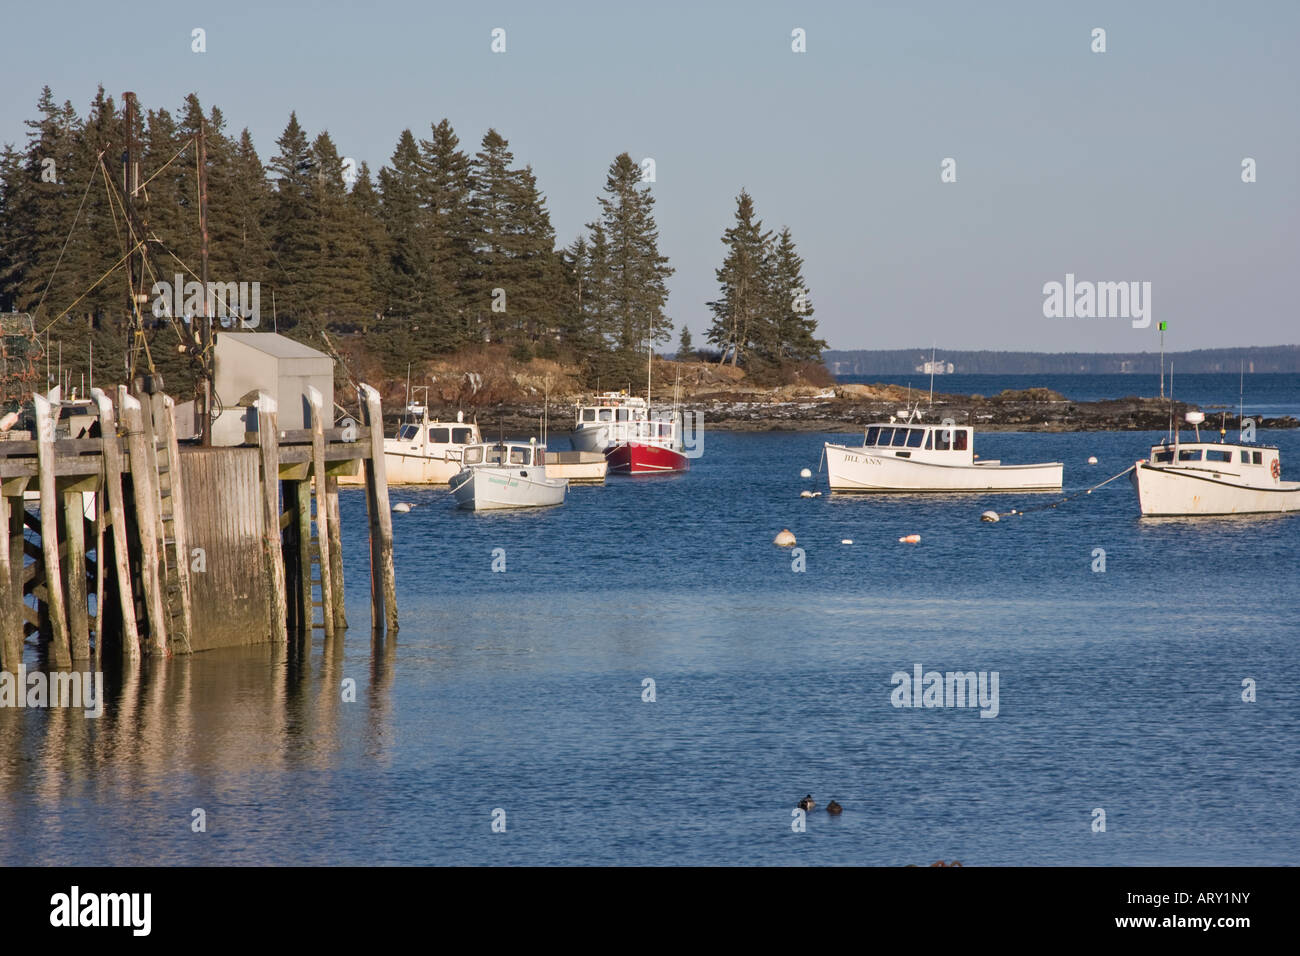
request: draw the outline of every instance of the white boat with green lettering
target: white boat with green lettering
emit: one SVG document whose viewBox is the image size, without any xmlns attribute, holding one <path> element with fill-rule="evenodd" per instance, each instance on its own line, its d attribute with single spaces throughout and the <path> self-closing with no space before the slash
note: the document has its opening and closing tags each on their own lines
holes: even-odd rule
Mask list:
<svg viewBox="0 0 1300 956">
<path fill-rule="evenodd" d="M 477 511 L 514 509 L 556 506 L 563 503 L 568 489 L 568 479 L 548 477 L 546 463 L 546 446 L 534 442 L 500 442 L 468 445 L 463 450 L 462 469 L 450 479 L 449 486 L 460 508 Z"/>
</svg>

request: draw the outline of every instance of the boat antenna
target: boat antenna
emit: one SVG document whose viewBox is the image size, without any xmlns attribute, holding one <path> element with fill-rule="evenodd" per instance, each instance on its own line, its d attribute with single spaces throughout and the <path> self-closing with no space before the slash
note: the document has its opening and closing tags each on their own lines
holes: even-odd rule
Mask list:
<svg viewBox="0 0 1300 956">
<path fill-rule="evenodd" d="M 411 364 L 408 360 L 408 370 L 406 380 L 406 400 L 407 410 L 409 413 L 409 407 L 411 403 L 411 393 L 410 378 Z"/>
<path fill-rule="evenodd" d="M 935 346 L 932 342 L 932 357 L 930 365 L 930 383 L 929 406 L 933 407 L 933 399 L 934 377 L 935 367 L 934 363 L 935 357 Z"/>
<path fill-rule="evenodd" d="M 1174 420 L 1174 401 L 1173 378 L 1174 363 L 1171 359 L 1169 369 L 1169 430 L 1176 446 L 1177 444 L 1177 438 L 1174 434 L 1173 424 Z"/>
<path fill-rule="evenodd" d="M 1242 440 L 1244 421 L 1244 357 L 1241 361 L 1239 376 L 1239 441 Z"/>
</svg>

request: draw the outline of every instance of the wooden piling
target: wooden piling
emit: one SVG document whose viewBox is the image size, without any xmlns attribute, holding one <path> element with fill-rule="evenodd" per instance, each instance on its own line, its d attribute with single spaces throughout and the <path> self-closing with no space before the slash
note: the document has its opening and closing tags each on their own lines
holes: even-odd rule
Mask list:
<svg viewBox="0 0 1300 956">
<path fill-rule="evenodd" d="M 169 656 L 165 601 L 160 574 L 162 556 L 159 551 L 158 530 L 160 526 L 157 504 L 157 494 L 153 482 L 156 477 L 147 445 L 149 441 L 144 427 L 142 406 L 136 398 L 126 394 L 124 388 L 119 390 L 121 418 L 127 434 L 130 468 L 141 556 L 141 576 L 152 649 L 163 656 Z"/>
<path fill-rule="evenodd" d="M 175 427 L 174 412 L 175 404 L 173 398 L 164 395 L 161 402 L 162 411 L 157 424 L 167 451 L 169 488 L 173 546 L 176 562 L 175 572 L 179 589 L 181 632 L 178 636 L 184 652 L 192 651 L 190 639 L 193 624 L 191 594 L 190 563 L 183 484 L 180 468 L 179 445 Z"/>
<path fill-rule="evenodd" d="M 275 401 L 267 392 L 259 392 L 257 401 L 258 415 L 258 438 L 261 455 L 264 522 L 263 548 L 271 594 L 270 611 L 271 638 L 284 644 L 288 644 L 286 589 L 284 559 L 282 551 L 279 494 L 279 462 L 277 410 Z"/>
<path fill-rule="evenodd" d="M 84 496 L 80 491 L 63 492 L 61 502 L 66 545 L 66 564 L 64 568 L 66 583 L 66 599 L 71 655 L 72 661 L 83 661 L 89 659 L 89 623 L 86 580 L 86 549 L 84 531 Z"/>
<path fill-rule="evenodd" d="M 50 401 L 38 394 L 34 396 L 37 442 L 41 547 L 45 574 L 46 606 L 50 630 L 48 634 L 51 644 L 51 660 L 55 668 L 66 669 L 71 665 L 71 648 L 62 583 L 62 570 L 59 555 L 59 544 L 54 448 L 55 429 Z"/>
<path fill-rule="evenodd" d="M 371 455 L 364 463 L 370 524 L 372 619 L 372 628 L 376 630 L 386 627 L 388 631 L 397 632 L 398 626 L 392 528 L 384 456 L 384 433 L 380 398 L 376 389 L 361 383 L 362 408 L 369 431 Z"/>
<path fill-rule="evenodd" d="M 313 624 L 312 566 L 311 509 L 310 480 L 288 482 L 293 488 L 291 513 L 295 526 L 293 537 L 295 553 L 293 557 L 297 578 L 297 597 L 298 611 L 296 621 L 300 631 L 309 635 Z"/>
<path fill-rule="evenodd" d="M 23 640 L 23 622 L 19 609 L 22 605 L 21 584 L 16 583 L 11 566 L 10 548 L 7 540 L 4 547 L 0 547 L 0 670 L 15 673 L 22 660 Z M 12 498 L 0 492 L 0 527 L 7 535 L 11 533 L 10 509 L 14 507 L 21 508 L 23 498 L 19 496 Z"/>
<path fill-rule="evenodd" d="M 112 401 L 102 390 L 94 389 L 92 393 L 98 407 L 103 451 L 104 482 L 98 506 L 102 512 L 106 498 L 113 544 L 112 548 L 122 631 L 122 655 L 129 660 L 137 660 L 142 656 L 135 614 L 135 606 L 128 560 L 127 515 L 121 480 L 123 463 L 119 442 L 116 417 Z M 97 631 L 97 659 L 102 659 L 103 634 Z M 102 549 L 99 553 L 99 566 L 105 565 Z"/>
<path fill-rule="evenodd" d="M 335 610 L 332 581 L 331 517 L 329 513 L 324 444 L 323 397 L 314 386 L 309 386 L 307 391 L 311 415 L 315 509 L 320 574 L 322 618 L 326 640 L 334 638 L 335 628 Z"/>
<path fill-rule="evenodd" d="M 339 630 L 348 628 L 345 604 L 341 533 L 341 526 L 337 478 L 329 475 L 326 479 L 326 506 L 328 518 L 329 556 L 334 597 L 333 612 L 334 627 Z"/>
</svg>

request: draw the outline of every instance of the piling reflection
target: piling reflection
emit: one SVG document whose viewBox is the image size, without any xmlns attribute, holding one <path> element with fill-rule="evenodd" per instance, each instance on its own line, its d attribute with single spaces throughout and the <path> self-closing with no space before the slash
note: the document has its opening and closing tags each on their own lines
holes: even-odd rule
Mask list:
<svg viewBox="0 0 1300 956">
<path fill-rule="evenodd" d="M 333 639 L 292 637 L 288 646 L 258 645 L 125 665 L 117 659 L 103 661 L 103 715 L 92 718 L 84 706 L 0 706 L 0 793 L 13 802 L 47 803 L 102 794 L 128 798 L 131 792 L 165 787 L 180 777 L 216 782 L 227 776 L 298 769 L 335 770 L 349 753 L 384 760 L 393 741 L 391 694 L 396 643 L 389 639 L 374 637 L 368 650 L 356 637 L 348 649 L 342 632 Z M 26 674 L 45 670 L 48 663 L 38 648 L 28 648 Z M 355 696 L 344 694 L 344 678 L 356 678 Z"/>
</svg>

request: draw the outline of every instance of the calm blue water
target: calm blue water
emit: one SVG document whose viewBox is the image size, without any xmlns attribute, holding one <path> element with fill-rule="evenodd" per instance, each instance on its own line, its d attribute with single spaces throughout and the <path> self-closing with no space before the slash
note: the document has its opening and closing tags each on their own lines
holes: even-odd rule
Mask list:
<svg viewBox="0 0 1300 956">
<path fill-rule="evenodd" d="M 1240 392 L 1246 415 L 1273 417 L 1284 415 L 1300 416 L 1300 375 L 1280 373 L 1245 374 L 1244 378 L 1235 373 L 1175 374 L 1172 385 L 1176 399 L 1206 408 L 1224 408 L 1235 415 Z M 1092 401 L 1130 396 L 1155 397 L 1161 395 L 1159 374 L 1071 375 L 1041 374 L 1022 375 L 952 374 L 934 377 L 935 392 L 993 396 L 1005 389 L 1045 387 L 1055 390 L 1076 401 Z M 930 376 L 917 373 L 903 376 L 840 376 L 842 383 L 882 383 L 908 386 L 928 394 Z M 1166 373 L 1165 394 L 1170 394 L 1170 379 Z"/>
<path fill-rule="evenodd" d="M 373 644 L 367 625 L 364 498 L 343 493 L 350 632 L 328 648 L 318 631 L 307 651 L 214 652 L 156 667 L 116 685 L 108 712 L 96 722 L 66 711 L 0 711 L 0 863 L 926 864 L 942 858 L 977 864 L 1290 864 L 1300 857 L 1300 668 L 1295 567 L 1300 518 L 1141 522 L 1126 478 L 1054 510 L 982 524 L 979 512 L 1042 503 L 1053 496 L 801 498 L 827 435 L 710 433 L 691 473 L 574 489 L 564 507 L 511 517 L 457 513 L 438 491 L 393 491 L 418 507 L 394 516 L 402 629 L 395 639 Z M 1154 434 L 978 435 L 976 452 L 1009 461 L 1063 460 L 1068 489 L 1095 483 L 1131 464 Z M 890 704 L 892 673 L 924 669 L 999 672 L 999 716 L 983 720 L 976 709 L 897 709 Z M 1260 435 L 1281 445 L 1288 478 L 1300 463 L 1300 433 Z M 791 553 L 770 542 L 785 527 L 805 550 L 806 572 L 793 572 Z M 810 791 L 818 803 L 803 834 L 791 832 L 793 804 Z M 206 810 L 207 833 L 191 832 L 194 808 Z M 1091 832 L 1094 807 L 1106 810 L 1107 832 Z M 343 679 L 356 680 L 356 703 L 340 700 Z M 1257 682 L 1257 702 L 1240 700 L 1244 678 Z M 655 680 L 657 701 L 642 702 L 642 679 Z M 837 819 L 819 809 L 832 797 L 846 808 Z M 490 829 L 495 808 L 506 811 L 506 833 Z M 504 549 L 506 572 L 491 571 L 495 548 Z M 1105 549 L 1105 572 L 1093 572 L 1095 548 Z"/>
</svg>

